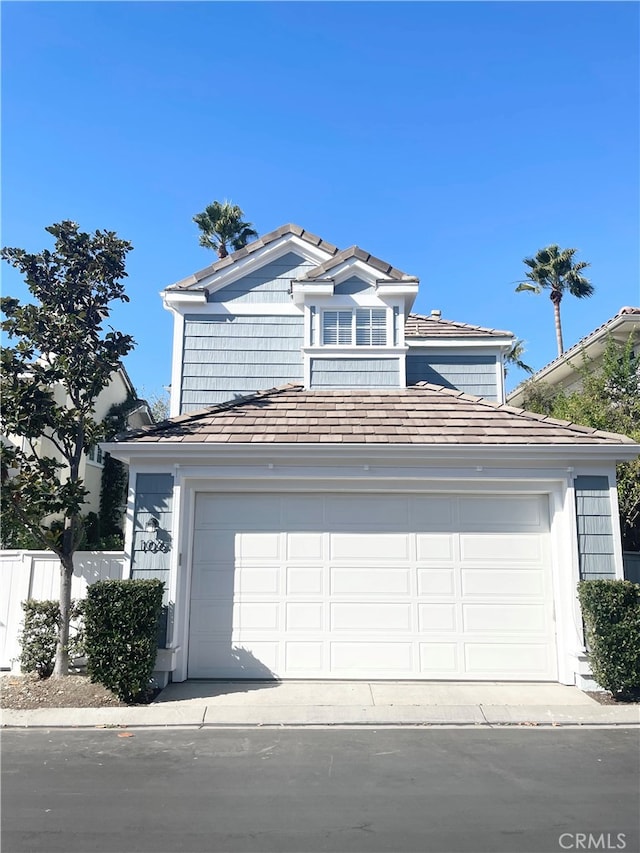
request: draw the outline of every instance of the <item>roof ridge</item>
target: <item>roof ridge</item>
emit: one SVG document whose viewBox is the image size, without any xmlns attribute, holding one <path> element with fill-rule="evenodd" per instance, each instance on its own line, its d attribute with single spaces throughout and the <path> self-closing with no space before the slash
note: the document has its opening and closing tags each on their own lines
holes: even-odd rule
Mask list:
<svg viewBox="0 0 640 853">
<path fill-rule="evenodd" d="M 418 278 L 402 271 L 394 266 L 357 245 L 354 244 L 344 249 L 340 250 L 329 259 L 314 267 L 302 276 L 302 280 L 311 280 L 326 272 L 343 261 L 355 257 L 374 268 L 384 275 L 389 276 L 392 280 L 417 282 Z"/>
<path fill-rule="evenodd" d="M 287 223 L 262 235 L 251 241 L 244 247 L 228 254 L 223 258 L 219 258 L 211 264 L 168 286 L 163 290 L 183 290 L 188 289 L 196 285 L 205 278 L 231 265 L 286 235 L 291 234 L 334 255 L 340 251 L 335 245 L 305 229 L 293 223 Z"/>
</svg>

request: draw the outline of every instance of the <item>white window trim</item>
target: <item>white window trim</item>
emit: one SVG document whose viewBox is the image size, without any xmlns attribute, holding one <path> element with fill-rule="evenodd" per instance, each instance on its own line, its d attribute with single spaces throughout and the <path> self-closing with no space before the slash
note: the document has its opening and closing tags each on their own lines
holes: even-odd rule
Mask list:
<svg viewBox="0 0 640 853">
<path fill-rule="evenodd" d="M 365 350 L 369 352 L 374 349 L 388 350 L 394 348 L 395 331 L 394 326 L 394 306 L 380 305 L 371 306 L 367 305 L 344 306 L 338 305 L 316 307 L 316 312 L 319 316 L 319 321 L 317 325 L 317 334 L 318 340 L 313 343 L 313 348 L 337 350 L 342 349 Z M 357 344 L 357 311 L 385 311 L 385 344 Z M 325 316 L 329 313 L 349 313 L 351 317 L 351 340 L 347 343 L 341 343 L 336 340 L 335 344 L 324 343 L 325 331 Z M 309 344 L 312 335 L 304 338 Z"/>
</svg>

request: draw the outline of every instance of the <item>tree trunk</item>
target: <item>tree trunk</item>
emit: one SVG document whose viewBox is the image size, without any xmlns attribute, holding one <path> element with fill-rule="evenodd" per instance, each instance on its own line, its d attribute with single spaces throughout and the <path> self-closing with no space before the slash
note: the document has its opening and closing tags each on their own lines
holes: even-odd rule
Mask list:
<svg viewBox="0 0 640 853">
<path fill-rule="evenodd" d="M 550 296 L 554 309 L 555 327 L 558 351 L 558 358 L 562 355 L 564 351 L 560 311 L 560 304 L 562 297 L 561 292 L 552 289 Z"/>
<path fill-rule="evenodd" d="M 69 654 L 68 650 L 69 642 L 69 627 L 71 607 L 71 587 L 73 572 L 73 556 L 60 558 L 60 596 L 59 603 L 61 619 L 58 635 L 55 663 L 53 676 L 68 676 Z"/>
</svg>

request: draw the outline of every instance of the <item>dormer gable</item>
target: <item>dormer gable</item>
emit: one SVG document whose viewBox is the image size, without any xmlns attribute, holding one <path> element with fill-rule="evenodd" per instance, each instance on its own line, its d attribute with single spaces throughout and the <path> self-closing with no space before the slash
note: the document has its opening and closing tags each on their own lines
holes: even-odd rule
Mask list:
<svg viewBox="0 0 640 853">
<path fill-rule="evenodd" d="M 337 247 L 317 236 L 293 224 L 287 224 L 264 235 L 253 242 L 189 276 L 165 288 L 162 293 L 166 307 L 177 307 L 180 303 L 203 304 L 210 300 L 214 294 L 243 278 L 250 276 L 270 264 L 289 255 L 297 256 L 305 270 L 314 268 L 328 260 L 339 252 Z"/>
</svg>

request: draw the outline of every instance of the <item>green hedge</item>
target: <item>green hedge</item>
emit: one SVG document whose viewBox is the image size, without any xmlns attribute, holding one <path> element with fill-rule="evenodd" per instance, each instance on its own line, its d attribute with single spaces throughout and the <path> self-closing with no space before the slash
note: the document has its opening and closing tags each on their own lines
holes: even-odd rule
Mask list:
<svg viewBox="0 0 640 853">
<path fill-rule="evenodd" d="M 150 690 L 150 682 L 157 652 L 158 619 L 161 611 L 164 583 L 159 580 L 113 580 L 99 581 L 88 588 L 85 609 L 85 643 L 87 659 L 87 669 L 92 681 L 101 683 L 116 694 L 122 700 L 129 703 L 147 700 Z"/>
<path fill-rule="evenodd" d="M 620 697 L 640 690 L 640 585 L 621 580 L 592 580 L 581 582 L 578 586 L 578 596 L 582 610 L 592 672 L 595 680 L 602 688 Z"/>
<path fill-rule="evenodd" d="M 58 632 L 61 620 L 59 602 L 55 600 L 38 600 L 30 599 L 21 603 L 24 614 L 23 625 L 19 640 L 21 646 L 20 663 L 23 672 L 35 672 L 43 679 L 52 675 L 54 667 Z M 84 601 L 71 601 L 71 621 L 80 620 L 70 626 L 69 653 L 72 658 L 84 655 L 84 632 L 81 619 L 83 615 Z"/>
</svg>

